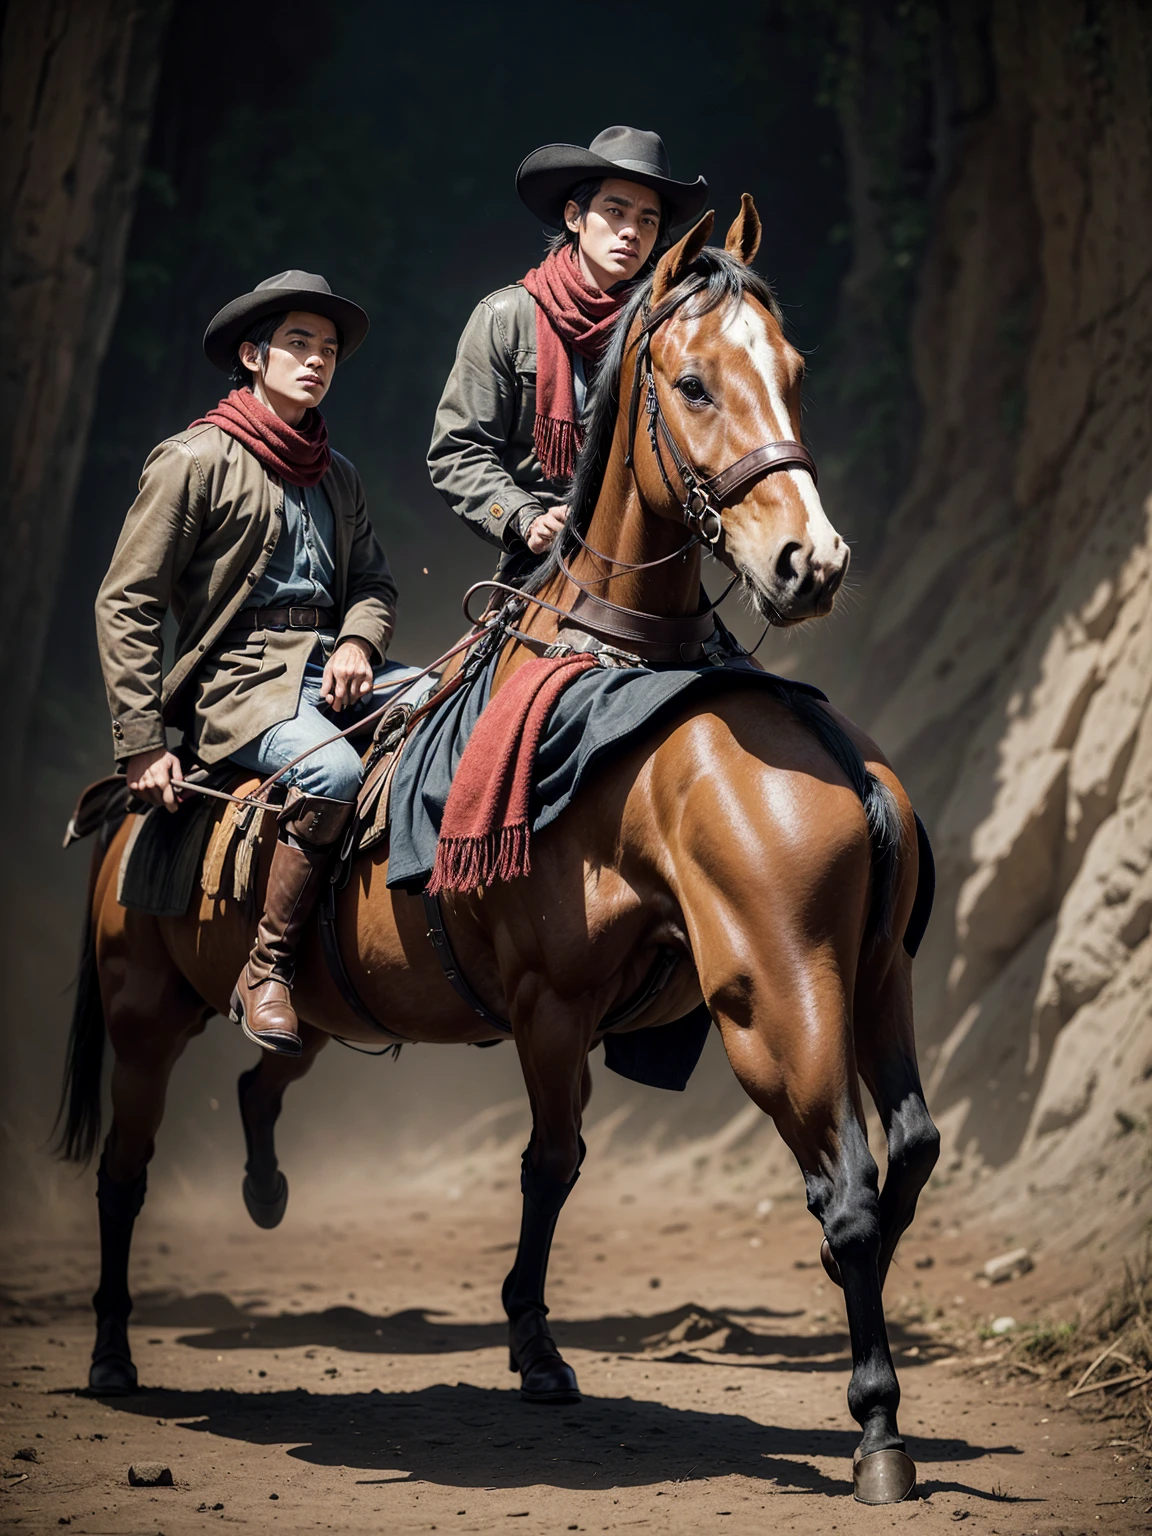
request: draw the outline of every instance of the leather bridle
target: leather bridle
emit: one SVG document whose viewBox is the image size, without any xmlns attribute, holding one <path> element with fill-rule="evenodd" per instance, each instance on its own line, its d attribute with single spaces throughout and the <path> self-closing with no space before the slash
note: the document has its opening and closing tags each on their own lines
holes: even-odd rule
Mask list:
<svg viewBox="0 0 1152 1536">
<path fill-rule="evenodd" d="M 723 532 L 722 510 L 738 501 L 750 486 L 766 475 L 785 468 L 802 468 L 817 480 L 816 464 L 808 450 L 797 441 L 781 440 L 759 446 L 713 476 L 702 476 L 682 451 L 661 408 L 655 383 L 650 344 L 652 335 L 696 290 L 692 289 L 652 313 L 646 306 L 642 314 L 629 400 L 627 467 L 633 470 L 642 391 L 644 395 L 648 433 L 656 463 L 668 493 L 680 508 L 691 537 L 678 550 L 649 562 L 627 563 L 593 549 L 573 525 L 569 535 L 589 554 L 620 569 L 597 579 L 600 583 L 650 569 L 683 556 L 697 543 L 714 552 Z M 718 600 L 693 615 L 666 618 L 627 608 L 594 594 L 572 572 L 559 554 L 559 570 L 580 593 L 562 622 L 658 663 L 688 661 L 699 657 L 716 624 L 712 616 L 739 578 L 735 575 Z M 666 462 L 666 454 L 682 486 L 680 493 L 673 485 Z"/>
<path fill-rule="evenodd" d="M 638 338 L 629 407 L 627 467 L 633 468 L 641 389 L 645 389 L 645 408 L 649 438 L 660 475 L 670 496 L 680 505 L 686 525 L 700 541 L 714 549 L 722 535 L 722 509 L 740 500 L 748 488 L 766 475 L 782 469 L 801 468 L 809 472 L 815 484 L 818 479 L 816 465 L 809 451 L 799 441 L 783 440 L 762 444 L 713 476 L 702 476 L 682 452 L 664 416 L 655 385 L 650 343 L 653 332 L 691 295 L 686 294 L 672 307 L 652 318 L 645 308 L 641 333 Z M 676 493 L 665 464 L 665 449 L 682 484 L 682 494 Z"/>
</svg>

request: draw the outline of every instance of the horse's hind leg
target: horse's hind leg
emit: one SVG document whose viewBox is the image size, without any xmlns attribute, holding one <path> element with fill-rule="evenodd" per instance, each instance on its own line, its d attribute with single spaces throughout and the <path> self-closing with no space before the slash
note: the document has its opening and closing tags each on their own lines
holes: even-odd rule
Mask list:
<svg viewBox="0 0 1152 1536">
<path fill-rule="evenodd" d="M 98 1326 L 89 1377 L 90 1390 L 102 1396 L 134 1391 L 138 1380 L 129 1347 L 127 1325 L 132 1308 L 128 1270 L 133 1229 L 146 1194 L 147 1166 L 154 1152 L 154 1139 L 162 1120 L 169 1074 L 189 1039 L 202 1030 L 209 1012 L 165 958 L 152 954 L 133 956 L 133 964 L 111 966 L 112 980 L 102 968 L 108 1033 L 116 1055 L 111 1080 L 113 1118 L 100 1161 L 97 1184 L 101 1255 L 100 1282 L 93 1301 Z"/>
<path fill-rule="evenodd" d="M 862 967 L 856 1002 L 856 1047 L 859 1070 L 876 1104 L 886 1134 L 888 1164 L 879 1202 L 881 1233 L 879 1273 L 882 1286 L 901 1236 L 913 1220 L 919 1196 L 939 1156 L 939 1134 L 928 1112 L 919 1075 L 914 1039 L 910 958 L 900 949 L 877 985 L 872 982 L 869 965 Z"/>
<path fill-rule="evenodd" d="M 560 1355 L 548 1327 L 545 1285 L 552 1241 L 559 1215 L 577 1179 L 585 1148 L 580 1132 L 582 1113 L 592 1092 L 588 1063 L 588 1031 L 543 1009 L 534 1011 L 536 1019 L 547 1017 L 547 1029 L 517 1028 L 515 1036 L 532 1109 L 534 1132 L 521 1160 L 522 1218 L 516 1258 L 502 1288 L 502 1301 L 509 1320 L 510 1369 L 521 1373 L 521 1396 L 530 1402 L 571 1403 L 581 1400 L 575 1373 Z"/>
<path fill-rule="evenodd" d="M 278 1226 L 284 1215 L 288 1199 L 288 1182 L 279 1167 L 275 1149 L 275 1126 L 282 1108 L 283 1096 L 287 1086 L 308 1074 L 318 1053 L 331 1037 L 301 1020 L 300 1026 L 301 1052 L 297 1057 L 262 1051 L 254 1066 L 241 1074 L 236 1085 L 247 1156 L 242 1191 L 245 1206 L 252 1220 L 261 1228 L 270 1230 Z"/>
</svg>

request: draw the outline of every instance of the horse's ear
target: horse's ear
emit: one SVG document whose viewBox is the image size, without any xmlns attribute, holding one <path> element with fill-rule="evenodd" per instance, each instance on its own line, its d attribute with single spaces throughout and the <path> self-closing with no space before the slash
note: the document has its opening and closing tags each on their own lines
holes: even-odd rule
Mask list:
<svg viewBox="0 0 1152 1536">
<path fill-rule="evenodd" d="M 661 257 L 654 275 L 651 297 L 651 304 L 654 309 L 678 282 L 703 248 L 712 232 L 715 214 L 710 210 L 700 220 L 681 240 Z"/>
<path fill-rule="evenodd" d="M 747 193 L 742 193 L 740 211 L 729 230 L 725 242 L 725 250 L 745 265 L 750 265 L 755 258 L 760 245 L 762 226 L 752 196 Z"/>
</svg>

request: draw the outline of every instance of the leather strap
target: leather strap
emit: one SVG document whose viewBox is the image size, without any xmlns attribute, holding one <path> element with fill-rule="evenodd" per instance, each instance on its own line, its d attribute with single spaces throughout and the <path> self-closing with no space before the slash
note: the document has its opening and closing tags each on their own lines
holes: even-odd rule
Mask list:
<svg viewBox="0 0 1152 1536">
<path fill-rule="evenodd" d="M 674 663 L 699 659 L 704 643 L 712 634 L 716 626 L 712 607 L 698 614 L 678 617 L 662 617 L 623 607 L 590 593 L 568 576 L 579 589 L 573 605 L 560 624 L 561 629 L 568 624 L 656 663 Z"/>
<path fill-rule="evenodd" d="M 746 487 L 771 471 L 784 468 L 800 468 L 808 471 L 815 483 L 817 479 L 816 466 L 811 454 L 801 443 L 783 440 L 761 445 L 706 482 L 718 504 L 723 505 L 739 500 Z"/>
<path fill-rule="evenodd" d="M 246 633 L 265 629 L 288 630 L 324 630 L 337 628 L 335 609 L 313 606 L 291 606 L 287 607 L 266 607 L 242 609 L 227 625 L 224 633 Z"/>
<path fill-rule="evenodd" d="M 322 897 L 319 912 L 319 924 L 323 950 L 330 973 L 339 993 L 346 1004 L 359 1020 L 395 1043 L 412 1043 L 409 1039 L 386 1027 L 377 1020 L 361 999 L 346 969 L 340 949 L 336 923 L 336 881 L 330 881 Z"/>
<path fill-rule="evenodd" d="M 513 1033 L 510 1022 L 493 1013 L 474 991 L 460 970 L 444 925 L 439 896 L 423 891 L 422 898 L 428 925 L 428 936 L 447 980 L 463 1001 L 489 1025 L 506 1034 Z"/>
</svg>

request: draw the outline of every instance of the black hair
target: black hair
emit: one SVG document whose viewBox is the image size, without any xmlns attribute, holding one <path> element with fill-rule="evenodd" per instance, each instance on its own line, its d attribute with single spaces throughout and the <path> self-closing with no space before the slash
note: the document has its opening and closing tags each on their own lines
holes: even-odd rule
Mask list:
<svg viewBox="0 0 1152 1536">
<path fill-rule="evenodd" d="M 271 340 L 276 332 L 287 320 L 291 311 L 283 311 L 268 315 L 253 323 L 238 341 L 232 360 L 229 382 L 233 389 L 252 388 L 253 371 L 244 364 L 240 355 L 240 348 L 245 342 L 256 346 L 258 354 L 258 367 L 261 372 L 266 367 Z M 339 326 L 335 326 L 337 341 L 337 359 L 344 346 L 344 336 Z"/>
<path fill-rule="evenodd" d="M 632 378 L 623 379 L 627 338 L 638 314 L 650 300 L 654 273 L 638 281 L 620 313 L 598 369 L 589 404 L 586 432 L 568 497 L 569 515 L 564 528 L 539 566 L 535 567 L 523 582 L 524 591 L 538 592 L 558 569 L 560 557 L 575 545 L 572 529 L 586 534 L 601 489 L 615 434 L 621 390 Z M 747 293 L 761 303 L 779 322 L 783 316 L 769 284 L 738 259 L 715 247 L 703 248 L 674 289 L 647 318 L 646 328 L 653 331 L 675 310 L 691 300 L 686 312 L 699 317 L 725 305 L 737 304 Z"/>
<path fill-rule="evenodd" d="M 592 177 L 577 183 L 568 194 L 568 200 L 576 202 L 579 212 L 579 221 L 583 223 L 589 212 L 592 201 L 604 184 L 606 177 Z M 656 240 L 647 262 L 641 270 L 645 274 L 670 244 L 670 232 L 668 211 L 665 199 L 657 193 L 661 207 L 660 221 Z M 570 230 L 566 226 L 549 239 L 547 248 L 549 255 L 569 247 L 575 255 L 579 248 L 580 232 Z M 626 173 L 622 171 L 622 179 L 627 179 Z"/>
</svg>

